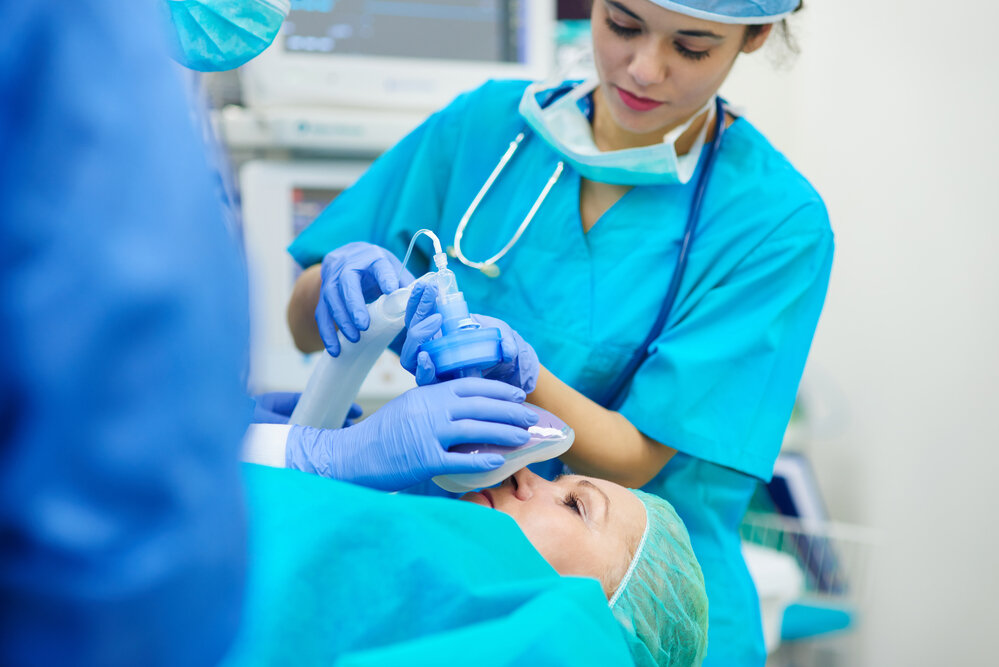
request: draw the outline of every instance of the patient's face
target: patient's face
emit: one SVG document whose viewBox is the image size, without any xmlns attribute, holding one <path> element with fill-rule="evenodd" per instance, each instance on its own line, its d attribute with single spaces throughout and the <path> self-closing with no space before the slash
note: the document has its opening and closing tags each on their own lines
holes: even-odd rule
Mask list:
<svg viewBox="0 0 999 667">
<path fill-rule="evenodd" d="M 624 487 L 605 480 L 567 474 L 550 483 L 525 468 L 496 487 L 466 494 L 462 500 L 493 507 L 513 517 L 532 544 L 559 574 L 594 577 L 602 582 L 606 594 L 610 595 L 625 572 L 645 526 L 645 511 L 640 500 Z"/>
</svg>

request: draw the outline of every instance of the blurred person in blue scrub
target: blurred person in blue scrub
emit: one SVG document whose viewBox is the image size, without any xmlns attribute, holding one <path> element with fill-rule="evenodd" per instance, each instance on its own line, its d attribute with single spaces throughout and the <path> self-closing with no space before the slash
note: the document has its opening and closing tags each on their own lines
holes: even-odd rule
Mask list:
<svg viewBox="0 0 999 667">
<path fill-rule="evenodd" d="M 574 472 L 644 489 L 669 499 L 685 522 L 704 572 L 710 605 L 708 665 L 763 665 L 765 654 L 757 595 L 741 554 L 737 529 L 758 480 L 770 478 L 827 289 L 834 242 L 825 206 L 812 186 L 755 128 L 716 95 L 739 54 L 756 52 L 799 4 L 798 0 L 594 0 L 591 19 L 597 78 L 583 83 L 492 82 L 457 98 L 374 163 L 356 185 L 337 198 L 289 248 L 304 268 L 288 310 L 295 341 L 303 351 L 335 347 L 336 329 L 350 339 L 366 326 L 363 304 L 374 297 L 358 286 L 377 282 L 372 252 L 398 260 L 415 231 L 426 226 L 453 247 L 453 270 L 471 308 L 503 320 L 537 351 L 541 366 L 528 400 L 562 417 L 576 432 L 575 444 L 561 459 Z M 429 256 L 415 254 L 414 275 L 429 268 Z"/>
<path fill-rule="evenodd" d="M 206 665 L 218 662 L 234 635 L 240 618 L 245 573 L 246 539 L 238 450 L 252 409 L 243 385 L 248 335 L 246 280 L 235 244 L 226 231 L 201 144 L 187 114 L 183 89 L 167 52 L 153 4 L 123 0 L 0 2 L 5 37 L 0 48 L 0 285 L 0 391 L 4 425 L 0 437 L 0 665 Z"/>
<path fill-rule="evenodd" d="M 169 59 L 155 5 L 130 1 L 0 2 L 0 18 L 7 31 L 0 53 L 0 280 L 0 401 L 4 426 L 0 434 L 0 665 L 215 665 L 228 649 L 240 621 L 246 565 L 246 533 L 238 453 L 254 407 L 244 392 L 249 328 L 245 273 L 190 114 L 178 72 Z M 404 474 L 397 468 L 373 468 L 371 454 L 340 463 L 340 476 L 364 474 L 373 485 Z M 322 453 L 331 432 L 313 432 L 300 437 L 304 455 Z M 523 401 L 521 390 L 491 382 L 488 389 L 466 388 L 465 394 L 498 393 Z M 513 399 L 501 402 L 513 419 L 525 419 Z M 453 432 L 435 431 L 426 451 L 445 457 L 431 448 Z M 491 428 L 503 418 L 465 421 Z M 454 406 L 440 400 L 439 412 Z M 527 440 L 519 426 L 514 439 Z"/>
</svg>

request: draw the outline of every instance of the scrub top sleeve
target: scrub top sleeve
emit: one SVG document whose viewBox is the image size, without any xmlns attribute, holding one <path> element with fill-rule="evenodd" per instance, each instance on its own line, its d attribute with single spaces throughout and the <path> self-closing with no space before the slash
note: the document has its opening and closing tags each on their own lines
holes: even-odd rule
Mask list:
<svg viewBox="0 0 999 667">
<path fill-rule="evenodd" d="M 364 241 L 384 247 L 402 260 L 413 234 L 422 227 L 437 230 L 450 175 L 460 119 L 466 109 L 468 93 L 459 97 L 446 108 L 434 114 L 395 146 L 376 160 L 357 182 L 333 201 L 296 239 L 289 247 L 289 251 L 297 262 L 304 267 L 320 262 L 327 253 L 351 241 Z M 429 267 L 429 255 L 422 243 L 417 243 L 409 269 L 415 275 L 421 275 Z"/>
<path fill-rule="evenodd" d="M 800 207 L 742 260 L 722 281 L 700 294 L 693 292 L 696 303 L 677 303 L 677 316 L 650 348 L 650 355 L 636 373 L 620 412 L 644 434 L 683 453 L 768 480 L 781 445 L 824 299 L 830 275 L 834 243 L 825 208 L 817 199 Z"/>
</svg>

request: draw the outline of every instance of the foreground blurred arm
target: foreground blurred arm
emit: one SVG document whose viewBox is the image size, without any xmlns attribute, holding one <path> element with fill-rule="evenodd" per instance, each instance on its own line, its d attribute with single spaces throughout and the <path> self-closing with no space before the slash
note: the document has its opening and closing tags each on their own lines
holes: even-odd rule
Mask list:
<svg viewBox="0 0 999 667">
<path fill-rule="evenodd" d="M 226 651 L 239 623 L 245 567 L 245 536 L 238 451 L 250 410 L 241 379 L 246 353 L 248 320 L 244 278 L 235 246 L 226 233 L 201 146 L 191 125 L 180 81 L 161 44 L 154 3 L 99 0 L 0 2 L 0 21 L 8 33 L 0 45 L 0 285 L 0 455 L 0 665 L 215 665 Z"/>
</svg>

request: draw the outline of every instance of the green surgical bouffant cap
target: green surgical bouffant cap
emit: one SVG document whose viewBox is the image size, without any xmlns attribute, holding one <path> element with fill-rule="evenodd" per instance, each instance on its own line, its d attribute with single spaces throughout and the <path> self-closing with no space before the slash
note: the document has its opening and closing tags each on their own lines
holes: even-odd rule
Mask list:
<svg viewBox="0 0 999 667">
<path fill-rule="evenodd" d="M 609 602 L 612 611 L 624 628 L 635 663 L 638 667 L 683 667 L 700 665 L 707 650 L 708 604 L 702 572 L 694 554 L 685 526 L 669 502 L 657 496 L 631 489 L 644 505 L 646 516 L 646 527 L 627 571 Z"/>
</svg>

